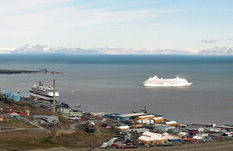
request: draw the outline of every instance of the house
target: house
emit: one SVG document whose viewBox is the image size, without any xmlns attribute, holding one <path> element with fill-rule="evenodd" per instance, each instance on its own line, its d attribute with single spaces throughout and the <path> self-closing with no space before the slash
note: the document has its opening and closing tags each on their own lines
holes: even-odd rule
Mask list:
<svg viewBox="0 0 233 151">
<path fill-rule="evenodd" d="M 4 119 L 5 115 L 3 114 L 1 114 L 0 117 L 0 121 L 4 121 Z"/>
<path fill-rule="evenodd" d="M 38 121 L 42 120 L 44 116 L 47 116 L 45 115 L 33 115 L 32 118 L 33 121 Z"/>
<path fill-rule="evenodd" d="M 153 119 L 156 117 L 153 115 L 142 115 L 144 116 L 139 116 L 134 119 L 139 123 L 151 124 L 152 123 L 153 125 L 154 121 Z"/>
<path fill-rule="evenodd" d="M 11 117 L 11 119 L 15 120 L 19 120 L 20 119 L 20 115 L 17 113 L 14 112 L 9 114 Z"/>
<path fill-rule="evenodd" d="M 128 125 L 123 125 L 118 127 L 117 126 L 117 131 L 122 131 L 129 130 L 130 129 Z"/>
<path fill-rule="evenodd" d="M 18 111 L 17 113 L 21 116 L 25 116 L 29 115 L 29 110 L 25 110 L 27 111 Z"/>
<path fill-rule="evenodd" d="M 166 138 L 171 142 L 178 142 L 182 140 L 178 137 L 173 135 L 167 134 L 166 134 L 162 137 Z"/>
<path fill-rule="evenodd" d="M 142 143 L 149 145 L 150 144 L 160 144 L 168 141 L 168 139 L 166 138 L 164 138 L 162 134 L 149 132 L 145 132 L 141 134 L 143 135 L 139 137 L 138 140 L 141 144 Z"/>
<path fill-rule="evenodd" d="M 69 114 L 72 109 L 71 108 L 67 103 L 61 103 L 60 105 L 56 105 L 56 112 L 58 113 L 65 114 Z"/>
<path fill-rule="evenodd" d="M 20 95 L 14 95 L 13 97 L 14 101 L 20 101 Z"/>
<path fill-rule="evenodd" d="M 151 131 L 147 128 L 138 128 L 136 129 L 131 129 L 131 133 L 132 132 L 139 134 L 144 132 L 148 132 Z"/>
<path fill-rule="evenodd" d="M 175 121 L 167 121 L 165 122 L 167 125 L 174 126 L 180 126 L 178 125 L 180 124 Z"/>
<path fill-rule="evenodd" d="M 10 92 L 5 92 L 6 96 L 7 94 L 7 99 L 11 99 L 13 97 L 11 95 L 13 94 Z"/>
<path fill-rule="evenodd" d="M 33 121 L 37 121 L 41 123 L 45 122 L 54 123 L 59 123 L 59 121 L 58 117 L 54 115 L 50 116 L 46 115 L 33 115 L 32 118 Z"/>
<path fill-rule="evenodd" d="M 161 124 L 165 124 L 165 121 L 163 117 L 155 117 L 154 119 L 153 117 L 154 123 Z"/>
<path fill-rule="evenodd" d="M 4 113 L 9 113 L 7 114 L 12 113 L 12 110 L 11 109 L 9 110 L 5 110 Z"/>
<path fill-rule="evenodd" d="M 54 115 L 50 116 L 45 115 L 42 119 L 47 122 L 52 123 L 59 123 L 59 121 L 58 117 Z"/>
<path fill-rule="evenodd" d="M 20 115 L 16 113 L 12 112 L 13 113 L 4 113 L 0 115 L 0 121 L 8 121 L 13 119 L 14 120 L 19 120 L 20 119 Z"/>
<path fill-rule="evenodd" d="M 7 121 L 11 120 L 11 117 L 9 113 L 4 113 L 3 121 Z"/>
<path fill-rule="evenodd" d="M 83 116 L 82 112 L 81 112 L 77 110 L 71 110 L 69 113 L 69 117 L 82 117 Z"/>
<path fill-rule="evenodd" d="M 170 129 L 175 129 L 175 126 L 166 125 L 162 124 L 155 124 L 155 128 L 160 131 L 166 132 Z"/>
</svg>

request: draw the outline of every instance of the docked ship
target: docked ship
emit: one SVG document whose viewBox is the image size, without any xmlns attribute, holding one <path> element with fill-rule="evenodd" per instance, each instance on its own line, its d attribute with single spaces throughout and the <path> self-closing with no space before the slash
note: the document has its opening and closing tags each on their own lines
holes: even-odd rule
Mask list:
<svg viewBox="0 0 233 151">
<path fill-rule="evenodd" d="M 191 85 L 193 83 L 189 83 L 186 79 L 179 78 L 178 75 L 176 78 L 172 79 L 163 79 L 163 77 L 159 78 L 157 76 L 151 77 L 150 77 L 142 83 L 146 87 L 165 87 L 163 86 L 168 87 L 187 87 Z"/>
<path fill-rule="evenodd" d="M 30 91 L 29 92 L 30 96 L 35 97 L 33 98 L 37 98 L 42 100 L 53 101 L 53 87 L 49 85 L 48 86 L 44 86 L 41 82 L 37 82 L 39 83 L 36 83 L 32 86 Z M 56 101 L 59 96 L 59 93 L 56 89 L 55 92 L 55 99 Z"/>
</svg>

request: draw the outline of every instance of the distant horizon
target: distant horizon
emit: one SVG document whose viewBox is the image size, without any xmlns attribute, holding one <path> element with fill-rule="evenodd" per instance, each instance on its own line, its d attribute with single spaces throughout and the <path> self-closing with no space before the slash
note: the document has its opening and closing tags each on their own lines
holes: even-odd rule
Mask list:
<svg viewBox="0 0 233 151">
<path fill-rule="evenodd" d="M 19 47 L 8 49 L 0 48 L 0 54 L 68 54 L 79 55 L 83 54 L 90 55 L 99 55 L 103 54 L 110 55 L 233 55 L 233 47 L 214 47 L 216 48 L 202 50 L 196 53 L 194 53 L 187 51 L 180 50 L 164 49 L 146 50 L 148 49 L 136 49 L 130 48 L 132 49 L 118 48 L 111 48 L 107 47 L 101 48 L 82 48 L 76 47 L 78 48 L 72 47 L 53 47 L 46 45 L 42 46 L 38 44 L 33 46 L 28 44 L 26 44 L 21 47 Z"/>
<path fill-rule="evenodd" d="M 195 54 L 77 54 L 61 53 L 9 53 L 11 54 L 0 53 L 0 56 L 37 56 L 39 55 L 43 56 L 47 56 L 49 57 L 54 55 L 59 56 L 169 56 L 176 57 L 174 56 L 181 57 L 205 57 L 209 58 L 214 57 L 212 58 L 221 57 L 233 57 L 233 55 L 211 55 Z"/>
</svg>

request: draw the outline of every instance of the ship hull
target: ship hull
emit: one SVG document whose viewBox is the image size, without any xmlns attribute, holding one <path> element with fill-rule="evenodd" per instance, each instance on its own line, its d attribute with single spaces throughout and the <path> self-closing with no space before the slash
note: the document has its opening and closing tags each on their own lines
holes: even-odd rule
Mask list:
<svg viewBox="0 0 233 151">
<path fill-rule="evenodd" d="M 145 85 L 144 83 L 144 87 L 188 87 L 193 83 L 181 84 L 173 84 L 167 83 L 168 84 L 165 83 L 161 84 L 157 84 L 153 83 L 155 84 L 151 83 L 151 84 L 146 83 Z"/>
<path fill-rule="evenodd" d="M 44 85 L 40 82 L 35 84 L 33 85 L 35 86 L 31 87 L 31 90 L 29 90 L 29 95 L 32 97 L 45 100 L 50 101 L 54 100 L 53 99 L 53 89 L 49 84 L 47 87 L 43 86 Z M 59 93 L 56 89 L 55 92 L 55 100 L 59 97 Z"/>
<path fill-rule="evenodd" d="M 45 100 L 52 101 L 53 101 L 53 97 L 51 96 L 46 96 L 38 94 L 37 94 L 30 92 L 29 91 L 29 95 L 33 97 Z M 55 97 L 55 99 L 56 101 L 58 97 Z"/>
</svg>

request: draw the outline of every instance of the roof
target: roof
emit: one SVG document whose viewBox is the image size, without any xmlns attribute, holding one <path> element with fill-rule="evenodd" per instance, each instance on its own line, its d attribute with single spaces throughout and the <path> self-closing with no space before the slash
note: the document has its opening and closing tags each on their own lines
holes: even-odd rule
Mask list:
<svg viewBox="0 0 233 151">
<path fill-rule="evenodd" d="M 45 116 L 47 115 L 33 115 L 33 118 L 41 118 L 41 119 Z"/>
<path fill-rule="evenodd" d="M 141 136 L 137 139 L 143 141 L 153 141 L 156 140 L 150 137 L 145 136 Z"/>
<path fill-rule="evenodd" d="M 51 120 L 55 120 L 53 119 L 58 120 L 58 117 L 54 115 L 50 116 L 45 115 L 46 116 L 43 116 L 44 119 Z"/>
<path fill-rule="evenodd" d="M 137 119 L 152 119 L 156 117 L 153 115 L 145 115 L 143 116 L 138 116 Z"/>
<path fill-rule="evenodd" d="M 64 108 L 71 109 L 71 107 L 69 106 L 60 105 L 56 105 L 56 108 Z"/>
<path fill-rule="evenodd" d="M 167 121 L 166 124 L 176 124 L 178 122 L 174 121 Z"/>
<path fill-rule="evenodd" d="M 117 129 L 129 129 L 129 126 L 128 125 L 125 125 L 117 127 Z"/>
<path fill-rule="evenodd" d="M 109 142 L 114 141 L 118 139 L 118 137 L 114 137 L 107 142 Z"/>
<path fill-rule="evenodd" d="M 163 117 L 154 117 L 156 118 L 152 118 L 155 120 L 163 119 Z"/>
<path fill-rule="evenodd" d="M 115 115 L 113 116 L 124 117 L 129 117 L 136 116 L 145 115 L 145 113 L 132 113 L 130 114 L 125 114 Z"/>
<path fill-rule="evenodd" d="M 150 137 L 157 140 L 166 140 L 167 142 L 168 139 L 164 137 L 158 135 L 154 135 Z"/>
<path fill-rule="evenodd" d="M 9 114 L 12 116 L 19 116 L 19 114 L 14 112 Z"/>
<path fill-rule="evenodd" d="M 163 137 L 168 139 L 172 139 L 170 140 L 175 139 L 181 139 L 179 137 L 172 135 L 167 134 L 169 135 L 164 135 Z"/>
<path fill-rule="evenodd" d="M 141 135 L 146 136 L 151 136 L 149 137 L 156 136 L 162 136 L 162 135 L 158 133 L 148 132 L 143 132 L 143 134 Z"/>
</svg>

